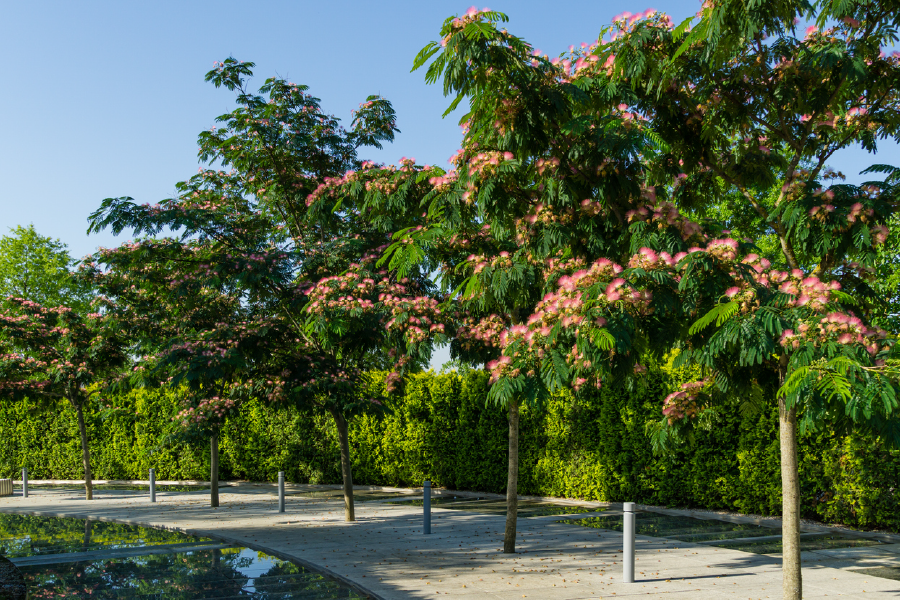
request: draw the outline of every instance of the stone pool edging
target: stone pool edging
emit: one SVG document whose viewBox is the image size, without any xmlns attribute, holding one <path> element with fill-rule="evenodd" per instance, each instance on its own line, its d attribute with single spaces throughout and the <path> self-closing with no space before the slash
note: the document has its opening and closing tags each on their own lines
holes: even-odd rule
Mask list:
<svg viewBox="0 0 900 600">
<path fill-rule="evenodd" d="M 180 532 L 185 534 L 216 539 L 226 543 L 248 548 L 289 562 L 293 562 L 313 571 L 322 573 L 372 600 L 388 600 L 380 595 L 362 586 L 358 583 L 326 567 L 298 557 L 293 556 L 281 551 L 265 547 L 257 543 L 248 542 L 207 530 L 183 528 L 175 526 L 154 524 L 149 522 L 131 519 L 120 519 L 79 513 L 48 511 L 40 511 L 13 509 L 2 507 L 0 513 L 63 518 L 72 518 L 137 526 L 146 528 Z"/>
<path fill-rule="evenodd" d="M 781 532 L 782 526 L 782 520 L 776 517 L 759 517 L 690 509 L 670 509 L 647 505 L 636 504 L 635 508 L 641 510 L 674 516 L 682 516 L 703 519 L 727 521 L 734 523 L 753 524 L 773 529 L 773 531 Z M 857 530 L 839 526 L 833 526 L 801 522 L 800 527 L 802 532 L 817 533 L 850 534 L 856 536 L 892 544 L 900 543 L 900 534 L 886 532 Z M 613 504 L 621 507 L 621 502 Z"/>
</svg>

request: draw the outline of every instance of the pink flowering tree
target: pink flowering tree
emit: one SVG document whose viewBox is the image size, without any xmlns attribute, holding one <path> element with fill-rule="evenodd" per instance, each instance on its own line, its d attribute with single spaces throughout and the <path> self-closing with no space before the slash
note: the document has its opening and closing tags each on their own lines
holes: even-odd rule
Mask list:
<svg viewBox="0 0 900 600">
<path fill-rule="evenodd" d="M 210 497 L 212 507 L 218 506 L 218 436 L 224 420 L 238 409 L 242 400 L 271 392 L 250 377 L 269 377 L 273 368 L 270 354 L 281 342 L 275 321 L 242 302 L 239 291 L 227 285 L 226 264 L 219 263 L 204 244 L 193 242 L 182 243 L 172 240 L 141 240 L 98 251 L 98 262 L 86 262 L 81 265 L 82 275 L 104 293 L 99 299 L 108 314 L 115 316 L 118 328 L 127 334 L 132 352 L 141 358 L 129 373 L 114 383 L 120 392 L 135 387 L 166 387 L 177 393 L 183 406 L 160 443 L 176 443 L 191 439 L 204 438 L 210 443 Z M 196 270 L 207 271 L 215 264 L 219 270 L 219 285 L 198 276 Z M 260 261 L 240 261 L 231 265 L 231 272 L 247 273 L 246 264 Z M 105 408 L 111 413 L 122 408 L 110 402 Z"/>
<path fill-rule="evenodd" d="M 512 57 L 521 51 L 507 33 L 485 25 L 494 17 L 475 12 L 447 24 L 443 41 L 423 51 L 420 61 L 439 53 L 428 76 L 444 75 L 445 91 L 472 96 L 468 137 L 485 149 L 499 136 L 505 143 L 520 136 L 557 142 L 585 130 L 605 141 L 614 140 L 612 118 L 648 141 L 631 171 L 618 164 L 597 165 L 599 213 L 606 228 L 626 220 L 630 252 L 608 251 L 560 279 L 526 319 L 505 331 L 504 356 L 494 364 L 495 393 L 527 387 L 539 373 L 546 388 L 557 378 L 575 387 L 621 378 L 630 357 L 666 331 L 670 347 L 680 348 L 680 364 L 699 363 L 707 375 L 666 398 L 656 440 L 684 433 L 719 403 L 744 395 L 779 404 L 784 502 L 785 597 L 800 598 L 799 493 L 796 458 L 798 417 L 806 428 L 846 420 L 896 439 L 896 372 L 891 365 L 893 337 L 873 324 L 879 310 L 868 278 L 897 205 L 897 188 L 891 178 L 858 186 L 846 184 L 826 167 L 834 152 L 855 144 L 874 151 L 880 138 L 898 138 L 897 56 L 885 56 L 880 47 L 891 39 L 896 13 L 879 5 L 848 3 L 811 12 L 808 5 L 784 3 L 747 10 L 745 2 L 706 4 L 692 33 L 655 11 L 619 15 L 601 38 L 550 61 L 534 50 L 530 70 Z M 579 244 L 609 240 L 595 231 L 583 237 L 560 235 L 562 217 L 551 208 L 592 171 L 556 151 L 534 167 L 553 174 L 543 187 L 551 213 L 528 215 L 528 221 L 554 233 L 543 238 L 579 257 Z M 554 130 L 552 118 L 533 119 L 525 104 L 532 95 L 576 108 L 564 127 Z M 625 212 L 613 210 L 605 186 L 640 187 L 646 202 Z M 794 18 L 805 16 L 837 25 L 796 35 Z M 696 225 L 716 205 L 733 217 L 717 228 Z M 502 73 L 525 73 L 545 71 L 544 80 L 530 85 L 524 76 L 493 86 Z M 476 186 L 477 202 L 489 202 L 499 186 Z M 600 156 L 598 141 L 590 153 L 583 150 L 576 157 Z M 505 198 L 504 212 L 514 214 L 515 203 Z M 462 53 L 465 63 L 453 63 L 453 53 Z"/>
<path fill-rule="evenodd" d="M 97 313 L 79 314 L 67 306 L 47 307 L 23 298 L 8 297 L 6 307 L 0 314 L 0 394 L 9 400 L 30 400 L 52 408 L 67 404 L 76 414 L 82 451 L 86 498 L 92 500 L 92 477 L 89 440 L 83 412 L 88 404 L 99 402 L 103 393 L 120 376 L 128 361 L 121 332 L 109 318 Z"/>
<path fill-rule="evenodd" d="M 694 265 L 740 275 L 738 264 L 752 267 L 722 293 L 720 303 L 692 326 L 681 360 L 705 366 L 720 392 L 759 387 L 761 396 L 774 400 L 779 406 L 784 535 L 784 598 L 801 597 L 799 533 L 800 495 L 797 467 L 797 430 L 846 419 L 896 438 L 896 381 L 885 362 L 889 360 L 894 337 L 873 325 L 878 305 L 868 278 L 897 206 L 897 190 L 890 180 L 851 186 L 827 166 L 838 151 L 855 145 L 874 153 L 883 138 L 900 139 L 900 64 L 897 53 L 888 56 L 882 48 L 892 42 L 897 22 L 896 6 L 863 2 L 823 3 L 817 7 L 801 2 L 763 4 L 748 10 L 746 3 L 727 1 L 705 4 L 697 20 L 675 29 L 656 14 L 617 20 L 613 34 L 617 38 L 597 53 L 598 60 L 611 65 L 606 80 L 587 83 L 584 88 L 601 94 L 611 84 L 629 82 L 623 101 L 649 118 L 667 149 L 660 157 L 658 169 L 678 178 L 674 201 L 685 212 L 700 210 L 713 190 L 729 199 L 729 211 L 756 225 L 769 256 L 758 257 L 736 247 L 736 255 L 698 256 L 685 262 L 680 288 L 688 291 L 704 281 L 706 273 Z M 703 387 L 669 399 L 669 418 L 680 422 L 696 411 Z M 800 18 L 814 24 L 797 30 Z"/>
<path fill-rule="evenodd" d="M 650 185 L 642 154 L 653 151 L 659 136 L 611 97 L 587 101 L 579 95 L 562 66 L 497 26 L 505 15 L 473 9 L 444 23 L 440 40 L 423 49 L 415 67 L 428 65 L 428 81 L 443 79 L 446 92 L 469 102 L 462 147 L 450 160 L 450 170 L 407 161 L 399 168 L 370 168 L 324 184 L 314 197 L 331 197 L 368 215 L 388 214 L 393 210 L 421 210 L 423 222 L 397 232 L 381 263 L 401 277 L 417 268 L 439 273 L 445 300 L 426 308 L 428 331 L 421 327 L 416 336 L 450 335 L 452 356 L 469 363 L 486 364 L 493 373 L 490 401 L 505 407 L 509 421 L 509 464 L 504 552 L 515 552 L 517 503 L 519 410 L 522 405 L 538 406 L 553 390 L 585 383 L 570 376 L 584 358 L 573 343 L 558 345 L 553 327 L 539 325 L 539 311 L 573 324 L 567 312 L 581 309 L 582 300 L 574 292 L 561 299 L 557 290 L 590 280 L 608 287 L 620 310 L 600 334 L 611 358 L 603 363 L 620 380 L 632 379 L 643 352 L 663 349 L 654 340 L 670 339 L 677 327 L 653 316 L 675 306 L 676 280 L 670 276 L 661 277 L 640 262 L 647 252 L 651 263 L 675 264 L 672 256 L 708 239 L 703 227 L 682 215 Z M 514 365 L 515 357 L 506 350 L 522 343 L 541 361 L 532 365 Z M 642 283 L 624 284 L 622 264 L 634 269 L 627 274 Z"/>
<path fill-rule="evenodd" d="M 179 420 L 193 430 L 210 433 L 247 397 L 324 412 L 334 418 L 340 444 L 347 521 L 354 519 L 348 421 L 359 413 L 384 410 L 383 398 L 361 394 L 365 370 L 390 366 L 398 368 L 388 379 L 388 394 L 402 371 L 419 367 L 429 357 L 431 344 L 441 339 L 442 326 L 430 317 L 436 303 L 434 287 L 421 267 L 399 277 L 376 264 L 395 231 L 420 225 L 422 213 L 392 206 L 366 211 L 351 202 L 337 205 L 327 190 L 340 182 L 351 185 L 376 167 L 358 158 L 357 147 L 391 141 L 396 130 L 394 113 L 388 101 L 372 96 L 355 112 L 352 129 L 344 130 L 302 86 L 277 78 L 267 80 L 256 95 L 247 90 L 252 64 L 228 59 L 207 74 L 207 80 L 236 92 L 239 108 L 218 118 L 221 126 L 199 134 L 201 160 L 217 164 L 178 184 L 179 196 L 153 205 L 138 205 L 129 198 L 107 199 L 92 217 L 92 229 L 132 230 L 145 238 L 99 254 L 93 272 L 99 287 L 126 310 L 145 344 L 150 378 L 192 390 Z M 152 239 L 164 230 L 178 233 L 178 237 Z"/>
</svg>

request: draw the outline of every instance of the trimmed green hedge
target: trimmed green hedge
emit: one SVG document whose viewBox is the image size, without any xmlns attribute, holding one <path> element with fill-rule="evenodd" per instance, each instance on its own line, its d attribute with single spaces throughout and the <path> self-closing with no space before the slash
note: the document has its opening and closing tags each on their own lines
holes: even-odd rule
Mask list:
<svg viewBox="0 0 900 600">
<path fill-rule="evenodd" d="M 780 484 L 776 409 L 748 418 L 726 413 L 711 430 L 697 432 L 696 443 L 662 456 L 653 455 L 645 430 L 646 423 L 659 420 L 662 398 L 675 386 L 677 377 L 660 370 L 649 372 L 643 388 L 630 393 L 604 390 L 589 398 L 556 397 L 542 410 L 523 409 L 520 436 L 520 493 L 527 494 L 728 510 L 760 514 L 780 513 Z M 507 424 L 503 410 L 486 404 L 487 374 L 476 371 L 464 376 L 428 373 L 412 377 L 393 412 L 381 420 L 367 415 L 353 420 L 350 431 L 355 484 L 410 486 L 429 479 L 448 488 L 504 492 L 506 478 Z M 861 527 L 900 528 L 900 452 L 886 449 L 879 439 L 859 434 L 843 436 L 821 431 L 801 438 L 801 473 L 804 513 L 809 517 Z M 330 417 L 304 415 L 292 410 L 275 410 L 256 402 L 247 404 L 225 425 L 220 442 L 221 476 L 225 479 L 274 480 L 281 469 L 290 481 L 337 484 L 340 480 L 338 440 Z M 158 479 L 208 479 L 208 447 L 202 443 L 162 449 L 151 455 L 164 424 L 178 409 L 174 399 L 157 393 L 137 392 L 127 398 L 134 411 L 103 421 L 95 414 L 88 414 L 95 476 L 99 479 L 145 479 L 148 467 L 156 466 Z M 76 423 L 72 411 L 32 416 L 26 403 L 0 403 L 0 466 L 0 476 L 10 476 L 26 463 L 33 478 L 80 478 L 81 470 Z"/>
</svg>

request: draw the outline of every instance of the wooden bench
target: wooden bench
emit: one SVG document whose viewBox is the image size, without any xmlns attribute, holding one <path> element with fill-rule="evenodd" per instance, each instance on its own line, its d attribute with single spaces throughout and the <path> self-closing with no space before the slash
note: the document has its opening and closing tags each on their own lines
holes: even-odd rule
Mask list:
<svg viewBox="0 0 900 600">
<path fill-rule="evenodd" d="M 13 479 L 0 479 L 0 497 L 13 495 Z"/>
</svg>

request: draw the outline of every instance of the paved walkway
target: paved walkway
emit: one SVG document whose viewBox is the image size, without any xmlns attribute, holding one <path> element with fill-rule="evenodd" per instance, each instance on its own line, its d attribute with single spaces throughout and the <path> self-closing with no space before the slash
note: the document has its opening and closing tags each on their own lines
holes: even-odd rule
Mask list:
<svg viewBox="0 0 900 600">
<path fill-rule="evenodd" d="M 535 598 L 551 600 L 624 597 L 705 599 L 734 598 L 781 598 L 780 561 L 774 557 L 638 535 L 635 584 L 621 584 L 621 533 L 557 523 L 559 516 L 519 518 L 518 555 L 501 554 L 504 516 L 432 507 L 432 535 L 422 535 L 421 507 L 375 502 L 356 503 L 357 523 L 344 523 L 342 499 L 288 495 L 286 513 L 278 514 L 274 485 L 242 484 L 221 489 L 219 509 L 209 508 L 207 494 L 158 492 L 156 505 L 145 496 L 98 491 L 95 501 L 86 501 L 75 491 L 45 491 L 31 487 L 29 499 L 18 496 L 0 498 L 0 511 L 99 519 L 176 529 L 250 547 L 304 563 L 364 589 L 381 599 L 432 598 L 443 596 L 502 599 Z M 846 597 L 900 598 L 900 582 L 847 571 L 849 566 L 860 567 L 868 560 L 900 566 L 900 544 L 887 544 L 876 547 L 804 553 L 804 598 Z M 288 493 L 309 490 L 311 486 L 288 486 Z M 616 514 L 612 506 L 603 514 Z M 578 503 L 598 507 L 599 503 Z"/>
</svg>

